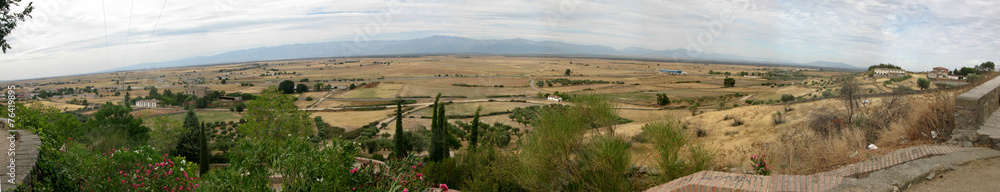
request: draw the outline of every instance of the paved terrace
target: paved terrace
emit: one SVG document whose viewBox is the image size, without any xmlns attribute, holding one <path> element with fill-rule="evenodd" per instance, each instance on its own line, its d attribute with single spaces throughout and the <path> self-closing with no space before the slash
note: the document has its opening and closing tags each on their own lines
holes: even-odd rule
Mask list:
<svg viewBox="0 0 1000 192">
<path fill-rule="evenodd" d="M 860 163 L 848 165 L 835 170 L 809 175 L 777 175 L 767 176 L 744 174 L 709 171 L 702 171 L 646 190 L 646 192 L 689 191 L 829 191 L 846 184 L 853 184 L 865 179 L 874 172 L 890 168 L 902 164 L 924 158 L 958 152 L 968 151 L 996 153 L 986 157 L 995 157 L 1000 156 L 1000 152 L 989 149 L 949 146 L 926 145 L 901 149 L 879 157 L 876 159 Z"/>
</svg>

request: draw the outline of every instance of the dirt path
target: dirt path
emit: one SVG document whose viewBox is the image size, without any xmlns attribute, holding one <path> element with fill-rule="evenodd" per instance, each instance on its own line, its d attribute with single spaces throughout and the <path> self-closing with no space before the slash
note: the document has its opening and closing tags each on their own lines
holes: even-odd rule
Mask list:
<svg viewBox="0 0 1000 192">
<path fill-rule="evenodd" d="M 952 171 L 946 172 L 929 181 L 925 180 L 909 187 L 906 191 L 917 192 L 959 191 L 997 191 L 1000 187 L 1000 182 L 997 182 L 997 178 L 1000 178 L 1000 157 L 991 159 L 976 161 L 964 166 L 959 167 Z"/>
</svg>

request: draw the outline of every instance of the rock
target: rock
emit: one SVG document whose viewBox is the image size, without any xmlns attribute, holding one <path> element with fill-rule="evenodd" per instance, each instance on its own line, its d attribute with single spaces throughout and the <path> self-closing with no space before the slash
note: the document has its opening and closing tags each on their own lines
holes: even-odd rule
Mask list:
<svg viewBox="0 0 1000 192">
<path fill-rule="evenodd" d="M 972 147 L 973 145 L 971 141 L 963 141 L 962 143 L 962 147 Z"/>
</svg>

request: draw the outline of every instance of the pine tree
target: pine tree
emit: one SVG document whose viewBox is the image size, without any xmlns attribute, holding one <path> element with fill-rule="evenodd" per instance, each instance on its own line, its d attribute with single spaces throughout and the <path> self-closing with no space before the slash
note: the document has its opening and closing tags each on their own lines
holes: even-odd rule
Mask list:
<svg viewBox="0 0 1000 192">
<path fill-rule="evenodd" d="M 474 115 L 473 119 L 471 123 L 471 128 L 470 132 L 469 145 L 471 147 L 473 147 L 477 146 L 479 134 L 478 130 L 480 126 L 479 118 L 482 107 L 480 105 Z"/>
<path fill-rule="evenodd" d="M 393 153 L 394 153 L 396 157 L 401 159 L 406 157 L 412 148 L 409 144 L 405 135 L 403 131 L 402 120 L 402 104 L 401 106 L 402 100 L 399 98 L 397 98 L 397 104 L 396 117 L 395 119 L 396 123 L 396 127 L 395 132 L 393 138 L 395 145 L 393 149 Z"/>
</svg>

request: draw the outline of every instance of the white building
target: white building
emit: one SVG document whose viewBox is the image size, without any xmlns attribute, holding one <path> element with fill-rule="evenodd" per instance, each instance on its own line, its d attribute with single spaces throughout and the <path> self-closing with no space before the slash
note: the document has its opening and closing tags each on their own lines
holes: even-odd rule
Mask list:
<svg viewBox="0 0 1000 192">
<path fill-rule="evenodd" d="M 905 75 L 907 73 L 903 70 L 899 69 L 897 69 L 877 68 L 873 70 L 875 76 L 886 77 L 897 77 Z"/>
<path fill-rule="evenodd" d="M 547 100 L 551 100 L 559 102 L 563 101 L 562 100 L 562 98 L 558 96 L 554 95 L 549 95 L 551 96 L 548 96 Z"/>
<path fill-rule="evenodd" d="M 151 100 L 142 100 L 136 101 L 135 108 L 157 108 L 157 107 L 159 100 L 153 99 L 149 99 Z"/>
</svg>

